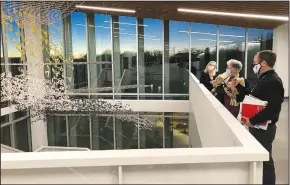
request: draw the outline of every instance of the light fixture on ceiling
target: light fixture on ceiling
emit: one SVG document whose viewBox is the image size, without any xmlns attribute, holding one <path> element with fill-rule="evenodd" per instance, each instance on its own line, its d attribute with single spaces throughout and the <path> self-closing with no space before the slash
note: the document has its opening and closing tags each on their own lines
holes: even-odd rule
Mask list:
<svg viewBox="0 0 290 185">
<path fill-rule="evenodd" d="M 274 16 L 266 15 L 254 14 L 238 13 L 222 12 L 216 11 L 212 11 L 200 10 L 192 9 L 178 8 L 179 13 L 180 12 L 195 13 L 201 14 L 218 15 L 225 16 L 242 17 L 249 18 L 264 19 L 277 20 L 284 21 L 288 21 L 289 19 L 289 17 L 285 16 Z"/>
<path fill-rule="evenodd" d="M 76 8 L 85 9 L 95 10 L 104 11 L 109 11 L 118 12 L 131 13 L 135 13 L 135 10 L 124 9 L 114 8 L 101 7 L 95 6 L 88 6 L 80 5 L 76 5 Z"/>
<path fill-rule="evenodd" d="M 125 25 L 136 26 L 136 24 L 123 22 L 112 22 L 115 24 Z M 137 25 L 139 26 L 148 27 L 148 25 L 140 24 Z M 109 21 L 105 21 L 103 22 L 110 23 L 110 21 Z"/>
<path fill-rule="evenodd" d="M 238 35 L 231 35 L 223 34 L 219 34 L 220 37 L 232 37 L 243 38 L 246 36 Z M 190 32 L 193 34 L 199 34 L 208 35 L 215 36 L 217 35 L 213 33 L 199 32 Z M 187 31 L 181 31 L 183 30 L 179 31 L 181 33 L 190 33 Z"/>
</svg>

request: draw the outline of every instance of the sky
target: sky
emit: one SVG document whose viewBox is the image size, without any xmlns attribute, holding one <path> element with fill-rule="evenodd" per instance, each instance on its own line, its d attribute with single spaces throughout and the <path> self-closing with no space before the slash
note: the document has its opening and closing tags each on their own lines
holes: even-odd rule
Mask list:
<svg viewBox="0 0 290 185">
<path fill-rule="evenodd" d="M 82 55 L 87 53 L 86 14 L 81 12 L 74 12 L 71 14 L 72 36 L 72 45 L 73 55 L 76 56 Z M 119 31 L 120 43 L 120 51 L 121 53 L 126 51 L 137 52 L 136 27 L 136 17 L 119 16 L 119 22 L 113 24 L 120 28 L 114 31 Z M 107 50 L 111 50 L 111 26 L 110 24 L 111 16 L 104 14 L 95 14 L 94 25 L 88 25 L 91 27 L 95 27 L 95 33 L 96 53 L 100 54 Z M 192 41 L 191 46 L 195 48 L 204 50 L 207 47 L 215 47 L 217 38 L 216 39 L 217 26 L 212 24 L 192 23 L 191 31 L 192 33 Z M 176 53 L 183 50 L 189 46 L 189 22 L 169 21 L 169 45 L 170 53 Z M 144 18 L 144 25 L 138 25 L 144 27 L 144 46 L 145 50 L 163 50 L 162 41 L 162 20 Z M 220 45 L 225 45 L 233 43 L 242 43 L 245 39 L 245 28 L 220 25 Z M 19 29 L 14 21 L 12 24 L 12 32 L 6 30 L 8 38 L 8 53 L 9 57 L 19 57 L 20 53 L 15 48 L 13 39 L 20 41 L 19 35 L 15 34 Z M 60 29 L 59 31 L 53 27 L 49 27 L 50 39 L 53 43 L 61 47 L 62 34 Z M 262 34 L 265 38 L 268 33 L 272 30 L 255 29 L 249 29 L 249 41 L 254 40 Z M 55 27 L 62 27 L 60 20 Z"/>
</svg>

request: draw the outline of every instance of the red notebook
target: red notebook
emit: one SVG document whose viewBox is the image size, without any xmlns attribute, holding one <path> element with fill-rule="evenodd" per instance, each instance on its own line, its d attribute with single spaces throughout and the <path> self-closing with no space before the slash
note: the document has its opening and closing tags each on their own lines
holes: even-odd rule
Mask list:
<svg viewBox="0 0 290 185">
<path fill-rule="evenodd" d="M 246 104 L 242 103 L 241 111 L 242 115 L 241 121 L 245 123 L 245 119 L 242 118 L 245 117 L 250 118 L 254 116 L 266 107 L 262 105 L 258 105 Z M 267 124 L 267 122 L 263 123 L 261 125 Z"/>
</svg>

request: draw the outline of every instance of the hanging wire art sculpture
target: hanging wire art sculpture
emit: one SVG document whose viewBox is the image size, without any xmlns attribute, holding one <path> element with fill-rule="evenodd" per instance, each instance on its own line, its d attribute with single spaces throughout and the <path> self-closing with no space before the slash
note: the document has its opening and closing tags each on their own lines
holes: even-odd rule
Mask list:
<svg viewBox="0 0 290 185">
<path fill-rule="evenodd" d="M 13 74 L 7 70 L 1 74 L 1 103 L 3 100 L 11 102 L 15 106 L 17 110 L 30 110 L 31 122 L 36 122 L 40 120 L 46 120 L 47 115 L 59 114 L 95 116 L 112 115 L 123 121 L 134 123 L 139 129 L 150 129 L 154 123 L 144 116 L 140 116 L 128 107 L 120 102 L 114 101 L 106 101 L 98 98 L 94 99 L 87 98 L 81 99 L 77 99 L 67 95 L 66 92 L 70 92 L 71 88 L 67 85 L 73 77 L 65 75 L 64 69 L 70 67 L 74 71 L 74 59 L 71 53 L 64 55 L 64 45 L 62 39 L 62 31 L 61 21 L 75 10 L 75 5 L 84 3 L 79 1 L 4 1 L 0 3 L 2 7 L 1 20 L 2 28 L 9 32 L 12 32 L 20 38 L 18 41 L 13 38 L 13 44 L 16 51 L 20 53 L 20 65 L 25 66 L 24 69 L 20 70 L 18 75 Z M 119 87 L 102 87 L 93 89 L 97 92 L 108 91 L 116 88 L 120 89 L 139 88 L 138 84 Z M 28 25 L 34 36 L 40 35 L 40 42 L 36 42 L 26 36 L 23 31 Z M 39 69 L 44 69 L 44 79 L 27 72 L 33 68 L 37 69 L 36 67 L 40 67 Z M 47 29 L 38 30 L 36 25 L 40 24 L 48 26 L 54 29 L 56 33 L 51 32 Z M 44 58 L 36 63 L 30 64 L 26 63 L 28 56 L 36 58 Z M 7 32 L 3 38 L 7 44 L 8 37 Z M 17 25 L 18 29 L 16 31 L 13 23 Z M 49 56 L 45 58 L 43 56 L 45 52 Z M 41 52 L 36 49 L 41 47 Z M 29 46 L 30 52 L 26 51 Z M 57 45 L 56 40 L 60 41 Z"/>
<path fill-rule="evenodd" d="M 135 112 L 131 110 L 128 106 L 124 105 L 120 102 L 109 102 L 99 99 L 73 99 L 64 94 L 65 88 L 63 79 L 57 78 L 55 77 L 50 80 L 42 79 L 28 75 L 23 72 L 22 74 L 13 76 L 10 72 L 1 74 L 1 99 L 9 101 L 14 105 L 17 110 L 23 110 L 28 109 L 31 113 L 31 121 L 45 120 L 47 115 L 52 115 L 56 113 L 61 114 L 73 115 L 98 116 L 114 115 L 117 118 L 123 121 L 132 122 L 141 129 L 150 129 L 152 126 L 152 122 L 145 117 L 140 116 Z"/>
</svg>

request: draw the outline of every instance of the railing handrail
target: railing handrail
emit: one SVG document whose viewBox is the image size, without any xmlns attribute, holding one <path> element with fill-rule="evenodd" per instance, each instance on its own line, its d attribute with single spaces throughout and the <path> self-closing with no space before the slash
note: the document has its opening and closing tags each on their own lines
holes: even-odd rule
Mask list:
<svg viewBox="0 0 290 185">
<path fill-rule="evenodd" d="M 1 151 L 3 147 L 4 148 L 11 151 L 16 152 L 23 152 L 23 151 L 9 146 L 2 144 L 1 145 Z M 7 153 L 9 153 L 8 151 Z"/>
<path fill-rule="evenodd" d="M 43 146 L 38 149 L 33 152 L 40 152 L 41 150 L 48 149 L 61 149 L 69 151 L 69 150 L 73 150 L 86 151 L 90 151 L 90 149 L 82 147 L 68 147 L 54 146 Z"/>
<path fill-rule="evenodd" d="M 119 150 L 89 151 L 74 151 L 70 152 L 66 151 L 62 152 L 39 152 L 17 153 L 1 153 L 1 169 L 16 169 L 39 168 L 73 167 L 105 166 L 141 165 L 166 164 L 183 164 L 206 163 L 238 162 L 246 162 L 263 161 L 268 160 L 268 155 L 260 151 L 253 151 L 253 149 L 241 147 L 214 147 L 210 148 L 192 148 L 148 149 Z"/>
</svg>

